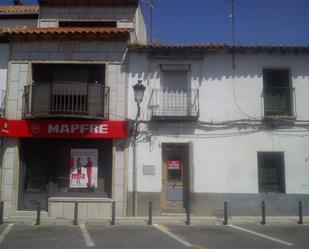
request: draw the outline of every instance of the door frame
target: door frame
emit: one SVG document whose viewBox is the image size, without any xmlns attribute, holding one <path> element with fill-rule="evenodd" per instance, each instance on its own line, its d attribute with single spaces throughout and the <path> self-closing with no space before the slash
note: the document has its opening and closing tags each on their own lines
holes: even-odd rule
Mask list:
<svg viewBox="0 0 309 249">
<path fill-rule="evenodd" d="M 160 206 L 161 209 L 168 208 L 167 193 L 168 182 L 167 175 L 168 174 L 167 165 L 168 155 L 165 154 L 166 148 L 166 146 L 170 145 L 172 146 L 176 146 L 175 149 L 186 150 L 185 160 L 182 160 L 182 172 L 183 196 L 182 207 L 186 207 L 187 204 L 190 199 L 190 170 L 191 166 L 190 151 L 190 143 L 182 142 L 180 143 L 171 142 L 167 143 L 162 143 L 161 147 L 162 159 L 161 165 L 162 169 L 161 181 Z"/>
</svg>

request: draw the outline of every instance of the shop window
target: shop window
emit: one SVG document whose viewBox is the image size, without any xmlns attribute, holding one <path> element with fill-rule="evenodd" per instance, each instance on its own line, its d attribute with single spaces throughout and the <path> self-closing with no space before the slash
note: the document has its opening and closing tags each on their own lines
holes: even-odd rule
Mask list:
<svg viewBox="0 0 309 249">
<path fill-rule="evenodd" d="M 284 162 L 284 156 L 283 152 L 258 152 L 258 167 L 259 189 L 259 193 L 266 192 L 272 192 L 285 193 L 285 185 Z"/>
<path fill-rule="evenodd" d="M 263 80 L 264 88 L 263 92 L 264 102 L 264 116 L 292 116 L 292 105 L 293 89 L 291 86 L 290 81 L 289 70 L 279 69 L 263 69 Z"/>
<path fill-rule="evenodd" d="M 87 140 L 81 140 L 55 139 L 51 140 L 39 139 L 23 139 L 21 143 L 21 164 L 24 165 L 25 170 L 21 171 L 21 178 L 23 182 L 24 189 L 21 191 L 44 192 L 49 196 L 86 196 L 111 197 L 112 171 L 112 144 L 111 140 L 99 140 L 95 139 Z"/>
</svg>

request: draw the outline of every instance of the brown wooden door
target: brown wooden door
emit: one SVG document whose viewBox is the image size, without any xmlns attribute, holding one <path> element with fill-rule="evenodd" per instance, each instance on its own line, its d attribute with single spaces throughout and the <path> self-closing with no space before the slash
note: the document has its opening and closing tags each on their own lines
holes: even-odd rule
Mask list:
<svg viewBox="0 0 309 249">
<path fill-rule="evenodd" d="M 186 174 L 188 165 L 188 151 L 187 146 L 183 146 L 175 145 L 168 145 L 162 147 L 162 182 L 161 205 L 162 208 L 180 208 L 184 207 L 184 203 L 186 200 L 187 180 Z"/>
</svg>

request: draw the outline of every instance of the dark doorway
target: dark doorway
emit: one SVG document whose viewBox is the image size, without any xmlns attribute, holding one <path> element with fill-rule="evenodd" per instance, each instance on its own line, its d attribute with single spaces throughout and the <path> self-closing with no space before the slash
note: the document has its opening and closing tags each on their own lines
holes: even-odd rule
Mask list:
<svg viewBox="0 0 309 249">
<path fill-rule="evenodd" d="M 30 147 L 22 141 L 21 143 L 20 162 L 20 192 L 21 198 L 19 198 L 19 210 L 35 210 L 39 201 L 40 201 L 42 210 L 47 210 L 48 204 L 48 194 L 49 186 L 48 186 L 50 177 L 49 173 L 49 169 L 52 169 L 53 153 L 51 149 L 47 144 L 34 142 Z"/>
</svg>

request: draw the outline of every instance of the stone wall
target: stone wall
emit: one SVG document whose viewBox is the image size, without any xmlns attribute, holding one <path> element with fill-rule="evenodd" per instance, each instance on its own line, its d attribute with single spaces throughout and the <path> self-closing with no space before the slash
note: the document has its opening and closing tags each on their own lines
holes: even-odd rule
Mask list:
<svg viewBox="0 0 309 249">
<path fill-rule="evenodd" d="M 133 20 L 136 11 L 136 7 L 114 7 L 116 8 L 110 7 L 73 7 L 69 8 L 41 7 L 40 12 L 40 19 L 47 19 L 70 20 L 126 20 Z"/>
</svg>

